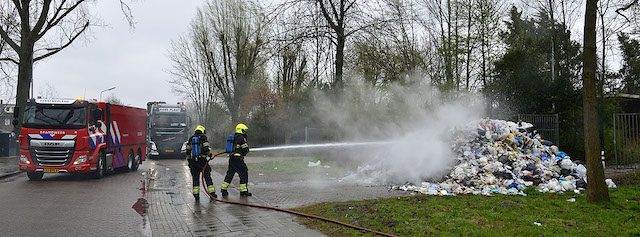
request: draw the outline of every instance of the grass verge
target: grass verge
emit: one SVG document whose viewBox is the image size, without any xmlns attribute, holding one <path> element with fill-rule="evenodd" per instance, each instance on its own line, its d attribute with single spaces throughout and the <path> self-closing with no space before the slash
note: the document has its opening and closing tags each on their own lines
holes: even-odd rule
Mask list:
<svg viewBox="0 0 640 237">
<path fill-rule="evenodd" d="M 283 175 L 299 175 L 313 173 L 327 173 L 332 176 L 346 176 L 346 172 L 349 168 L 354 169 L 358 167 L 352 163 L 347 165 L 323 158 L 309 157 L 304 157 L 306 158 L 291 160 L 271 161 L 256 163 L 247 163 L 248 169 L 255 173 L 259 173 L 272 174 L 277 173 Z M 308 167 L 309 162 L 316 162 L 320 160 L 322 166 L 328 165 L 331 168 L 315 167 Z"/>
<path fill-rule="evenodd" d="M 600 204 L 587 204 L 585 193 L 544 194 L 535 192 L 528 196 L 509 196 L 499 195 L 491 197 L 470 195 L 450 196 L 429 196 L 423 195 L 386 199 L 329 203 L 324 203 L 297 209 L 298 211 L 330 218 L 375 230 L 400 236 L 461 236 L 625 236 L 640 236 L 640 185 L 629 185 L 610 190 L 611 202 Z M 372 235 L 334 224 L 312 219 L 304 218 L 303 223 L 330 236 L 374 236 Z M 640 180 L 637 174 L 629 179 Z M 573 198 L 575 202 L 566 201 Z"/>
</svg>

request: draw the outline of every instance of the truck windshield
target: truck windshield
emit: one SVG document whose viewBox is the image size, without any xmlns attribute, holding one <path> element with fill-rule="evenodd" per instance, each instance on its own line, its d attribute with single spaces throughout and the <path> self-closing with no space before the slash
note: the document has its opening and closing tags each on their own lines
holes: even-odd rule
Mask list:
<svg viewBox="0 0 640 237">
<path fill-rule="evenodd" d="M 87 111 L 86 107 L 44 107 L 32 105 L 27 105 L 24 115 L 23 126 L 30 128 L 82 128 L 87 126 Z"/>
<path fill-rule="evenodd" d="M 158 115 L 154 116 L 153 121 L 153 126 L 157 128 L 182 128 L 186 127 L 186 118 L 185 114 L 174 114 L 176 115 L 168 114 L 164 114 L 162 115 Z"/>
</svg>

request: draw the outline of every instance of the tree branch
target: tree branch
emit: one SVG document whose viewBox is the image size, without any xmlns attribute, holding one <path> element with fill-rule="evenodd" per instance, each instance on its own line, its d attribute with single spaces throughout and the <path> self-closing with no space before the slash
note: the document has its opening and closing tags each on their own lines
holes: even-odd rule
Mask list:
<svg viewBox="0 0 640 237">
<path fill-rule="evenodd" d="M 20 5 L 19 0 L 12 0 L 18 11 L 22 11 L 22 9 Z"/>
<path fill-rule="evenodd" d="M 17 65 L 18 64 L 20 63 L 14 59 L 10 58 L 0 58 L 0 61 L 9 61 Z"/>
<path fill-rule="evenodd" d="M 127 4 L 122 0 L 120 0 L 120 4 L 121 10 L 123 13 L 125 17 L 125 18 L 129 24 L 129 25 L 132 29 L 135 28 L 135 23 L 133 19 L 133 14 L 131 13 L 131 9 L 128 4 Z"/>
<path fill-rule="evenodd" d="M 46 21 L 47 15 L 48 17 L 49 9 L 51 4 L 51 0 L 44 0 L 42 4 L 43 4 L 41 13 L 36 24 L 32 30 L 32 32 L 34 32 L 35 37 L 37 37 L 38 33 L 42 28 Z"/>
<path fill-rule="evenodd" d="M 47 25 L 43 31 L 39 33 L 36 39 L 37 40 L 43 37 L 49 30 L 55 26 L 70 13 L 82 3 L 86 0 L 79 0 L 79 1 L 69 8 L 61 15 L 56 19 L 57 18 L 52 18 L 48 23 L 47 21 Z M 87 24 L 88 26 L 88 21 Z"/>
<path fill-rule="evenodd" d="M 326 7 L 322 1 L 323 0 L 319 0 L 320 8 L 322 12 L 323 15 L 329 24 L 332 29 L 336 30 L 338 27 L 333 21 L 326 9 Z"/>
<path fill-rule="evenodd" d="M 350 9 L 355 5 L 356 1 L 355 0 L 353 1 L 349 4 L 348 5 L 345 9 L 344 12 L 349 12 Z"/>
<path fill-rule="evenodd" d="M 89 26 L 89 21 L 87 21 L 80 31 L 75 35 L 65 44 L 60 47 L 56 48 L 52 48 L 48 50 L 52 50 L 52 51 L 41 56 L 39 56 L 33 59 L 34 62 L 45 58 L 55 54 L 67 47 L 85 31 Z"/>
<path fill-rule="evenodd" d="M 20 46 L 17 45 L 9 36 L 5 30 L 1 27 L 0 28 L 0 36 L 3 40 L 7 42 L 15 52 L 19 52 L 20 50 Z"/>
<path fill-rule="evenodd" d="M 638 3 L 639 0 L 635 0 L 633 1 L 627 5 L 623 7 L 617 9 L 615 12 L 623 17 L 628 21 L 626 22 L 630 22 L 630 20 L 623 14 L 620 12 L 623 11 L 628 10 L 630 8 L 634 5 Z"/>
<path fill-rule="evenodd" d="M 361 26 L 355 29 L 350 31 L 345 34 L 345 37 L 348 37 L 359 31 L 376 25 L 382 23 L 388 23 L 396 21 L 392 19 L 390 20 L 385 20 L 373 22 L 366 25 Z"/>
<path fill-rule="evenodd" d="M 62 10 L 67 0 L 63 0 L 59 5 L 54 12 L 53 17 L 52 15 L 51 19 L 48 24 L 49 24 L 54 20 L 58 18 L 58 16 Z"/>
</svg>

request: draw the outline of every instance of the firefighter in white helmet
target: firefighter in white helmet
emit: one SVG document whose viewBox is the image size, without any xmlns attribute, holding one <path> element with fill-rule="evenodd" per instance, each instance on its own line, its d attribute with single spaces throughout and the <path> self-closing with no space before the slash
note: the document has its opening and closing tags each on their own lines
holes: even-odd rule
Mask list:
<svg viewBox="0 0 640 237">
<path fill-rule="evenodd" d="M 204 127 L 199 125 L 195 130 L 194 135 L 189 138 L 186 149 L 187 153 L 186 159 L 187 159 L 192 177 L 193 183 L 192 182 L 193 187 L 192 191 L 196 201 L 198 201 L 200 189 L 199 188 L 200 172 L 204 169 L 204 178 L 207 185 L 207 190 L 215 199 L 217 197 L 210 173 L 211 173 L 211 169 L 207 162 L 207 157 L 211 157 L 212 155 Z"/>
</svg>

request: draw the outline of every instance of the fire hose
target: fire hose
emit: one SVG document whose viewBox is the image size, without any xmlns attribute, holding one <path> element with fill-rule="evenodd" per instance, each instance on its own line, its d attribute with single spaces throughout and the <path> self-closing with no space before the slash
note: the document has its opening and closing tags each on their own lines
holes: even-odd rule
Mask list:
<svg viewBox="0 0 640 237">
<path fill-rule="evenodd" d="M 359 230 L 370 232 L 374 233 L 378 235 L 385 236 L 396 237 L 393 235 L 373 230 L 358 226 L 353 225 L 335 220 L 319 216 L 303 213 L 291 210 L 267 206 L 258 205 L 254 204 L 230 201 L 218 199 L 213 197 L 209 192 L 204 192 L 212 199 L 216 201 L 231 204 L 240 205 L 259 208 L 268 209 L 293 214 L 305 217 L 317 219 L 345 226 Z M 204 178 L 204 173 L 208 163 L 212 160 L 217 156 L 222 154 L 226 154 L 226 152 L 222 152 L 212 156 L 211 159 L 208 159 L 201 173 L 201 180 L 203 187 L 207 187 L 206 186 Z"/>
</svg>

